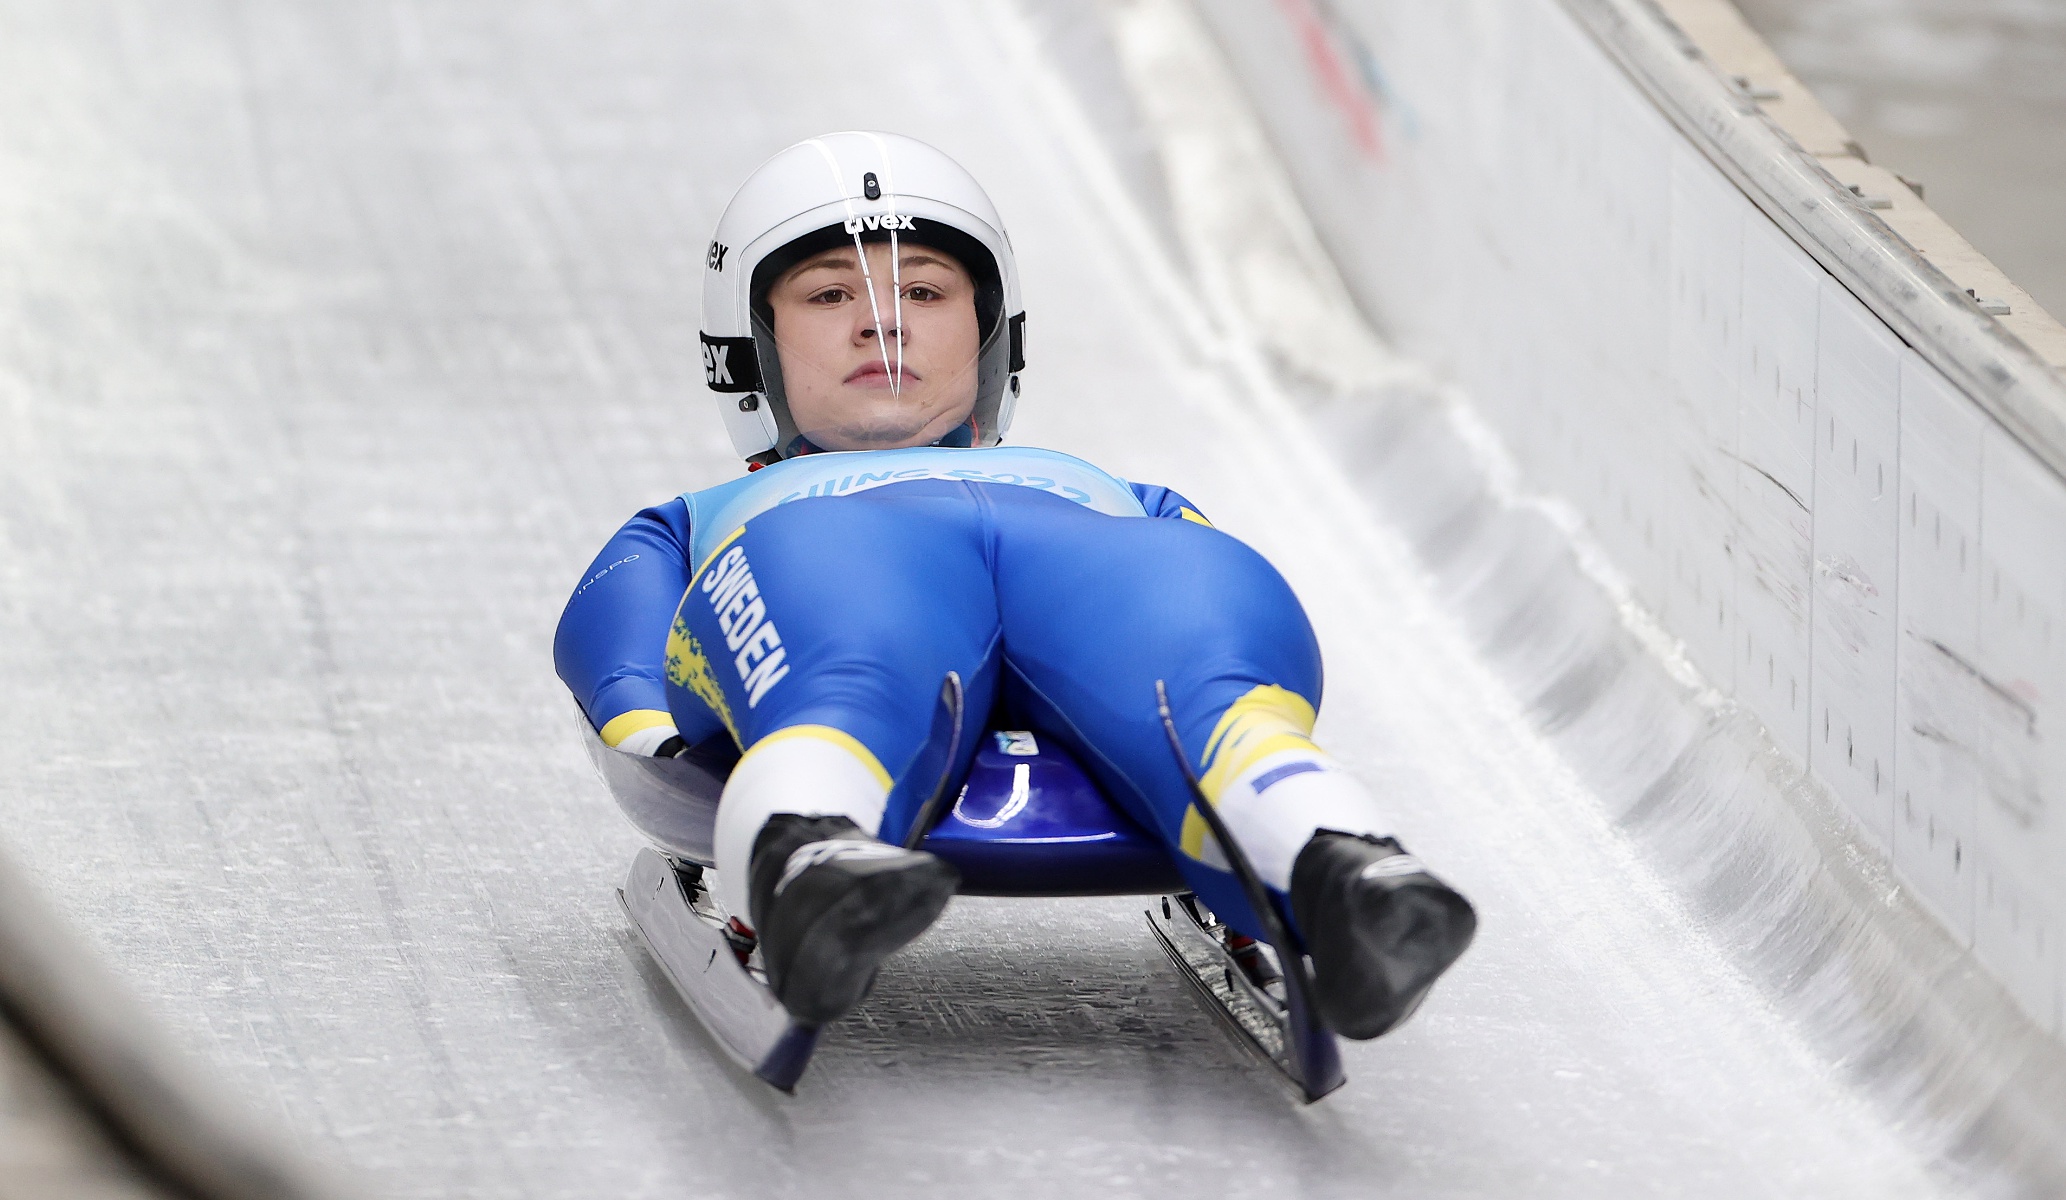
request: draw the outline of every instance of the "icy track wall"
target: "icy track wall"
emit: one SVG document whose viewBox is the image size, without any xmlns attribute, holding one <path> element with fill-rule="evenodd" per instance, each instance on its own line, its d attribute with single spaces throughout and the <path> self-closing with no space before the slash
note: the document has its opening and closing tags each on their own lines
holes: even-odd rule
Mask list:
<svg viewBox="0 0 2066 1200">
<path fill-rule="evenodd" d="M 1730 80 L 1656 11 L 1629 0 L 1524 0 L 1434 5 L 1398 0 L 1206 5 L 1355 296 L 1393 339 L 1462 384 L 1518 463 L 1528 484 L 1569 503 L 1707 684 L 1757 716 L 1780 746 L 1835 794 L 1899 875 L 2045 1030 L 2061 1033 L 2060 939 L 2066 925 L 2066 591 L 2066 391 L 2053 371 L 1878 221 L 1889 196 L 1851 193 L 1758 110 L 1750 85 Z"/>
<path fill-rule="evenodd" d="M 1733 953 L 1831 1056 L 1949 1161 L 2059 1187 L 2062 931 L 2066 931 L 2066 837 L 2056 812 L 2066 783 L 2066 439 L 2065 334 L 1820 112 L 1727 6 L 1707 0 L 1498 0 L 1432 5 L 1402 0 L 1203 0 L 1197 7 L 1241 81 L 1346 287 L 1391 341 L 1451 382 L 1439 404 L 1401 402 L 1397 386 L 1352 395 L 1298 345 L 1272 344 L 1288 376 L 1304 373 L 1359 487 L 1408 530 L 1505 672 Z M 1583 575 L 1606 620 L 1574 598 L 1571 575 Z"/>
</svg>

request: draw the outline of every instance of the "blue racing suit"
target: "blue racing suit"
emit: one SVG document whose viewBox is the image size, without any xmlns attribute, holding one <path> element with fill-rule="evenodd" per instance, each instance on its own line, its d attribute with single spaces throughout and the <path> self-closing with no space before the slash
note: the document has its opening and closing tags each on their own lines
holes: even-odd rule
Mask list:
<svg viewBox="0 0 2066 1200">
<path fill-rule="evenodd" d="M 790 726 L 829 726 L 859 741 L 894 782 L 879 836 L 899 842 L 935 780 L 915 767 L 927 749 L 939 688 L 949 670 L 963 678 L 971 724 L 995 711 L 1007 727 L 1032 729 L 1067 746 L 1114 802 L 1163 839 L 1199 895 L 1220 913 L 1247 912 L 1233 879 L 1204 861 L 1205 828 L 1159 722 L 1155 682 L 1165 681 L 1178 732 L 1210 796 L 1263 755 L 1308 741 L 1321 693 L 1321 657 L 1311 626 L 1287 583 L 1258 553 L 1212 526 L 1176 492 L 1125 482 L 1066 454 L 1026 448 L 930 448 L 803 455 L 638 513 L 607 543 L 568 603 L 554 644 L 557 669 L 607 743 L 670 722 L 690 745 L 727 737 L 743 749 Z"/>
</svg>

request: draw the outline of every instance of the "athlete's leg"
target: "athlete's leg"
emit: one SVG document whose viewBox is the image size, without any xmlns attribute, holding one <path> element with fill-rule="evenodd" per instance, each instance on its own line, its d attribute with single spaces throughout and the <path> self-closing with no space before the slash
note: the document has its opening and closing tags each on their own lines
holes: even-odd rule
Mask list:
<svg viewBox="0 0 2066 1200">
<path fill-rule="evenodd" d="M 718 812 L 715 842 L 720 900 L 742 919 L 751 911 L 750 869 L 756 842 L 776 814 L 847 818 L 863 833 L 899 842 L 942 765 L 926 761 L 940 689 L 947 671 L 962 675 L 973 721 L 987 712 L 994 687 L 998 618 L 982 533 L 967 491 L 958 484 L 919 481 L 843 497 L 797 501 L 758 515 L 700 568 L 678 610 L 668 651 L 670 691 L 683 704 L 707 704 L 724 718 L 745 751 L 726 787 Z"/>
<path fill-rule="evenodd" d="M 1201 819 L 1157 716 L 1155 683 L 1164 681 L 1183 746 L 1209 797 L 1269 886 L 1286 889 L 1297 853 L 1319 827 L 1375 835 L 1389 832 L 1383 811 L 1366 789 L 1325 755 L 1310 737 L 1321 692 L 1321 660 L 1316 640 L 1295 594 L 1264 558 L 1236 539 L 1193 522 L 1111 518 L 1027 489 L 989 488 L 1000 526 L 997 574 L 1007 665 L 1015 688 L 1043 720 L 1067 725 L 1054 731 L 1085 751 L 1114 797 L 1166 838 L 1212 907 L 1250 925 L 1239 893 Z"/>
<path fill-rule="evenodd" d="M 1462 897 L 1426 871 L 1391 838 L 1381 805 L 1310 739 L 1322 684 L 1317 642 L 1299 604 L 1283 579 L 1252 549 L 1210 528 L 1186 522 L 1102 517 L 1034 493 L 1027 498 L 996 495 L 997 571 L 1009 685 L 1089 762 L 1108 790 L 1160 832 L 1200 897 L 1232 926 L 1256 937 L 1263 933 L 1199 815 L 1156 712 L 1155 682 L 1163 680 L 1180 741 L 1205 793 L 1266 884 L 1288 906 L 1314 963 L 1319 1007 L 1331 1026 L 1351 1037 L 1376 1037 L 1404 1020 L 1471 940 L 1476 917 Z"/>
</svg>

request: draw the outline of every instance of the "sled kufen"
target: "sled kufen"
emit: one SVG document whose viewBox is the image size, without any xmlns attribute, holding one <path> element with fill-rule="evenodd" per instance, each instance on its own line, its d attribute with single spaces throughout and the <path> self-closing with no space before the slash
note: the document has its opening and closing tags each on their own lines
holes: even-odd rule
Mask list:
<svg viewBox="0 0 2066 1200">
<path fill-rule="evenodd" d="M 1190 781 L 1198 810 L 1269 936 L 1256 942 L 1230 929 L 1191 892 L 1159 842 L 1111 802 L 1063 747 L 1033 731 L 983 728 L 972 758 L 965 754 L 960 680 L 950 675 L 942 686 L 928 761 L 938 761 L 938 784 L 916 819 L 907 844 L 940 856 L 961 871 L 960 894 L 1015 897 L 1146 896 L 1148 929 L 1191 990 L 1234 1038 L 1288 1082 L 1306 1103 L 1320 1099 L 1344 1082 L 1338 1043 L 1313 1006 L 1310 966 L 1289 922 L 1198 787 L 1195 773 L 1182 751 L 1160 683 L 1154 696 L 1169 745 Z M 768 988 L 754 937 L 721 906 L 705 877 L 712 861 L 711 834 L 729 760 L 636 757 L 607 748 L 583 719 L 589 753 L 617 801 L 656 845 L 639 851 L 618 895 L 642 942 L 700 1022 L 740 1067 L 782 1092 L 792 1092 L 811 1061 L 820 1030 L 792 1019 Z"/>
</svg>

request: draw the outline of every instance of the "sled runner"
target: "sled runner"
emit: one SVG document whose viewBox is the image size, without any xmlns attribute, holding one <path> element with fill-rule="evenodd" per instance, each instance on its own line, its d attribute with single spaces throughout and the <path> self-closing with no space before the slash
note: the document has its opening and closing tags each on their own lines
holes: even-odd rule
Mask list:
<svg viewBox="0 0 2066 1200">
<path fill-rule="evenodd" d="M 1204 1004 L 1238 1040 L 1278 1071 L 1310 1102 L 1337 1088 L 1344 1080 L 1336 1041 L 1310 1003 L 1311 975 L 1288 923 L 1203 795 L 1195 802 L 1269 936 L 1266 943 L 1251 941 L 1227 927 L 1192 894 L 1159 843 L 1108 800 L 1064 749 L 1033 732 L 986 730 L 958 790 L 949 765 L 913 827 L 911 843 L 952 863 L 962 874 L 961 894 L 997 896 L 1150 895 L 1147 920 L 1158 942 Z M 703 1025 L 738 1064 L 775 1088 L 792 1092 L 815 1050 L 818 1029 L 793 1021 L 767 987 L 756 946 L 705 885 L 716 807 L 730 760 L 641 758 L 606 749 L 584 720 L 590 754 L 621 806 L 658 847 L 640 850 L 618 897 L 647 948 Z M 938 740 L 945 764 L 956 763 L 961 724 L 959 680 L 950 677 L 943 689 Z M 1161 716 L 1173 752 L 1191 777 L 1164 701 Z"/>
</svg>

